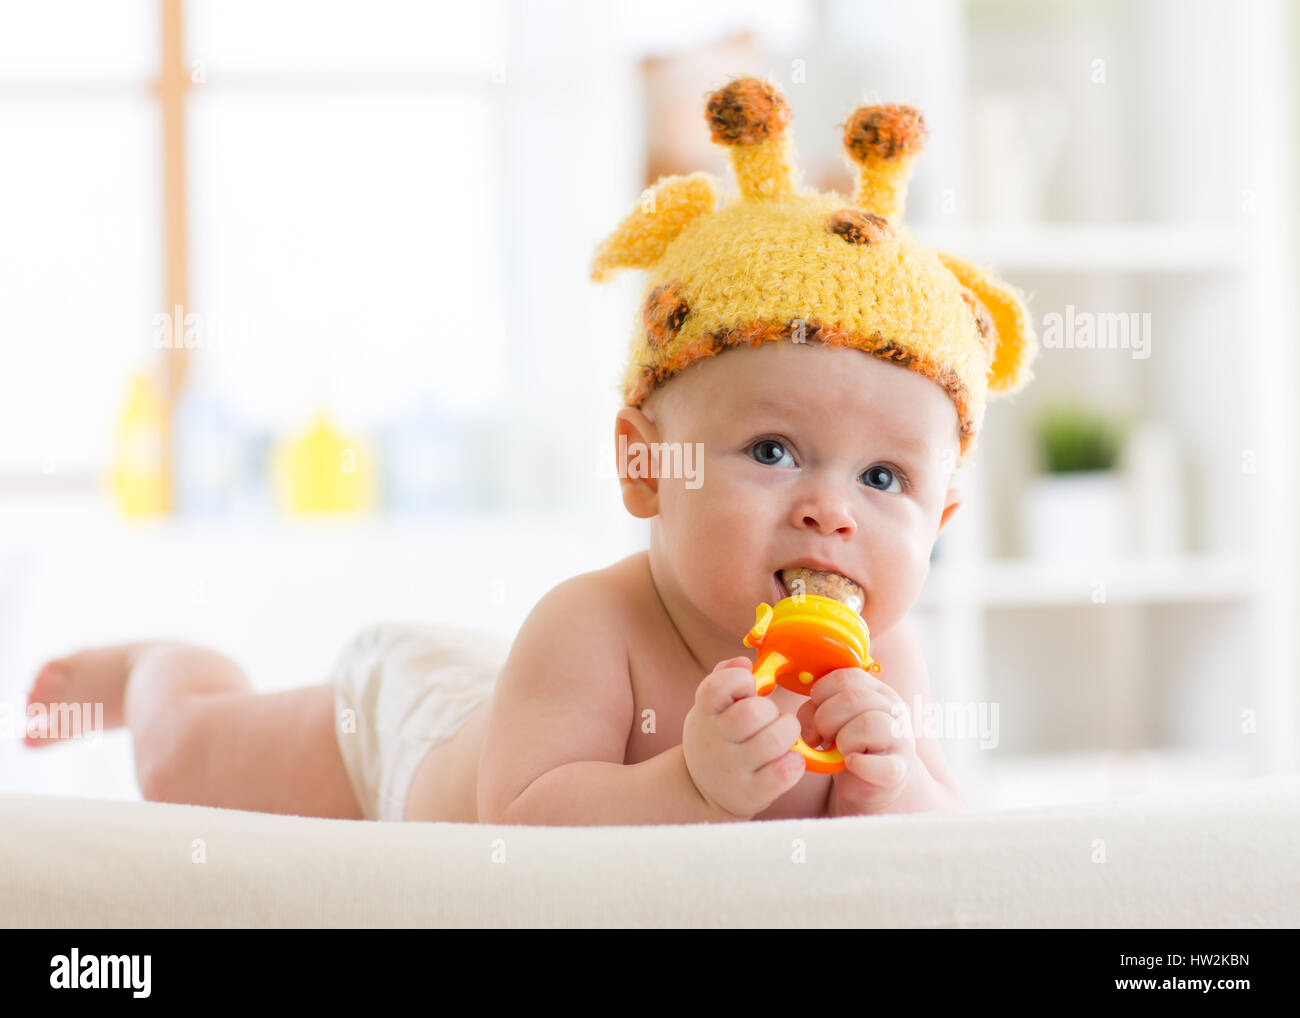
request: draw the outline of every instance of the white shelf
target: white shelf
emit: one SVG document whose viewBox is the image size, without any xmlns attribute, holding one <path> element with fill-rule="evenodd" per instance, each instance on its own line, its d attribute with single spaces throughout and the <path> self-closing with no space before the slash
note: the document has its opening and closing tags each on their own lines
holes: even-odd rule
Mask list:
<svg viewBox="0 0 1300 1018">
<path fill-rule="evenodd" d="M 1094 664 L 1099 703 L 1078 746 L 1142 746 L 1158 710 L 1172 744 L 1199 749 L 1030 756 L 984 751 L 963 738 L 949 741 L 950 760 L 1001 807 L 1107 798 L 1199 781 L 1236 768 L 1294 769 L 1300 759 L 1300 702 L 1293 621 L 1298 600 L 1295 530 L 1295 348 L 1285 341 L 1294 315 L 1294 219 L 1288 183 L 1294 178 L 1294 90 L 1287 86 L 1294 49 L 1282 0 L 1265 0 L 1244 20 L 1226 0 L 1199 5 L 1197 19 L 1178 18 L 1169 4 L 1082 20 L 1067 7 L 1010 32 L 1001 14 L 966 0 L 918 0 L 941 27 L 929 27 L 925 45 L 944 49 L 934 63 L 951 71 L 933 79 L 898 71 L 897 93 L 925 95 L 927 121 L 970 128 L 951 142 L 927 186 L 951 189 L 961 215 L 937 214 L 912 226 L 919 242 L 984 266 L 1029 293 L 1041 340 L 1045 314 L 1073 302 L 1092 311 L 1150 312 L 1173 349 L 1134 365 L 1118 358 L 1045 358 L 1038 372 L 1045 382 L 1022 397 L 1024 409 L 1067 394 L 1108 407 L 1140 409 L 1165 422 L 1202 460 L 1183 460 L 1187 520 L 1205 554 L 1076 563 L 993 557 L 1010 536 L 997 495 L 1019 492 L 1027 478 L 1019 441 L 989 446 L 963 484 L 966 526 L 947 540 L 918 599 L 935 690 L 956 704 L 986 704 L 998 693 L 1010 708 L 1040 711 L 1020 728 L 1049 724 L 1051 695 L 1032 684 L 1064 650 L 1059 640 L 1096 636 L 1094 661 L 1068 663 L 1073 673 Z M 1265 719 L 1250 760 L 1220 761 L 1224 673 Z M 1113 35 L 1144 58 L 1103 89 L 1084 86 L 1073 61 Z M 1056 89 L 1071 133 L 1060 149 L 1051 149 L 1050 132 L 1006 111 L 1033 110 L 1034 95 Z M 1210 360 L 1227 334 L 1247 336 L 1266 353 L 1257 358 Z M 1204 121 L 1222 125 L 1221 160 L 1200 158 L 1196 129 Z M 1215 86 L 1189 108 L 1186 89 L 1201 82 L 1207 45 L 1213 48 Z M 1248 447 L 1272 475 L 1236 478 L 1235 462 Z M 1204 632 L 1196 608 L 1232 621 Z M 1036 58 L 1010 62 L 1024 31 Z M 1159 607 L 1171 613 L 1122 611 L 1095 613 L 1106 606 Z M 1255 209 L 1246 204 L 1247 193 L 1281 196 Z M 1032 220 L 995 217 L 998 208 L 1022 209 Z M 1033 153 L 1056 152 L 1056 163 L 1035 163 Z M 1045 609 L 1069 609 L 1051 628 Z M 1249 101 L 1249 123 L 1231 114 Z M 1013 193 L 1022 182 L 1038 190 L 1023 196 Z M 1009 631 L 1021 638 L 1006 658 Z M 1216 460 L 1234 465 L 1210 475 Z M 1007 137 L 988 140 L 989 125 Z"/>
<path fill-rule="evenodd" d="M 1109 562 L 1079 561 L 992 560 L 982 563 L 938 563 L 933 567 L 920 601 L 923 606 L 964 605 L 995 607 L 1023 607 L 1073 605 L 1187 603 L 1212 604 L 1249 598 L 1258 591 L 1257 575 L 1250 561 L 1237 558 L 1207 556 L 1166 559 L 1134 559 Z"/>
<path fill-rule="evenodd" d="M 918 229 L 918 238 L 942 250 L 954 252 L 971 261 L 1014 273 L 1039 272 L 1065 273 L 1105 271 L 1154 273 L 1238 271 L 1244 264 L 1245 243 L 1236 231 L 1220 227 L 1172 226 L 1138 223 L 1112 223 L 1104 224 L 1041 224 L 1029 226 L 984 226 L 926 231 Z"/>
</svg>

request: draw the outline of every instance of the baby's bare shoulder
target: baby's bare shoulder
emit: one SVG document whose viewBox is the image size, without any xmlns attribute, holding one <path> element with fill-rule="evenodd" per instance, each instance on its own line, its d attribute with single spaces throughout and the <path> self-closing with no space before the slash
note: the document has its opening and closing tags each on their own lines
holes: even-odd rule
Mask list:
<svg viewBox="0 0 1300 1018">
<path fill-rule="evenodd" d="M 480 815 L 498 815 L 540 775 L 574 760 L 623 763 L 633 714 L 626 642 L 618 602 L 622 596 L 617 579 L 600 571 L 573 576 L 552 588 L 539 600 L 521 627 L 495 685 L 485 736 L 478 778 Z"/>
<path fill-rule="evenodd" d="M 626 647 L 628 636 L 627 624 L 634 614 L 632 603 L 636 592 L 625 560 L 608 567 L 576 575 L 556 585 L 536 605 L 525 624 L 547 625 L 558 620 L 583 623 L 587 636 L 594 638 L 607 647 L 620 644 Z"/>
<path fill-rule="evenodd" d="M 577 712 L 588 716 L 594 713 L 611 722 L 631 716 L 627 642 L 628 590 L 619 563 L 607 568 L 576 575 L 557 584 L 537 602 L 518 632 L 497 683 L 497 696 L 535 717 L 544 706 L 547 714 Z"/>
</svg>

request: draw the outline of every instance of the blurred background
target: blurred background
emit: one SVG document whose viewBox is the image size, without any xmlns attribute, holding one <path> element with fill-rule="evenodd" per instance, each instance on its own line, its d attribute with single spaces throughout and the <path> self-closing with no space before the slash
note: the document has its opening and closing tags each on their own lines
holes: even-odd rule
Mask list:
<svg viewBox="0 0 1300 1018">
<path fill-rule="evenodd" d="M 17 742 L 26 687 L 41 660 L 95 642 L 164 635 L 209 642 L 237 656 L 266 691 L 318 681 L 357 626 L 395 617 L 475 624 L 509 635 L 553 584 L 645 547 L 649 528 L 623 511 L 613 473 L 612 415 L 641 280 L 635 272 L 604 288 L 586 280 L 592 249 L 661 174 L 710 170 L 734 188 L 702 117 L 705 96 L 740 72 L 768 76 L 789 99 L 804 183 L 852 192 L 838 125 L 864 99 L 921 107 L 931 139 L 912 176 L 907 222 L 920 239 L 990 266 L 1026 291 L 1043 346 L 1031 387 L 990 407 L 976 460 L 958 475 L 965 502 L 937 547 L 917 612 L 948 752 L 974 804 L 1004 807 L 1110 798 L 1300 767 L 1299 564 L 1296 149 L 1300 16 L 1288 0 L 911 0 L 681 3 L 212 0 L 0 0 L 0 700 L 10 721 L 0 751 L 0 790 L 138 799 L 125 735 L 31 752 Z"/>
</svg>

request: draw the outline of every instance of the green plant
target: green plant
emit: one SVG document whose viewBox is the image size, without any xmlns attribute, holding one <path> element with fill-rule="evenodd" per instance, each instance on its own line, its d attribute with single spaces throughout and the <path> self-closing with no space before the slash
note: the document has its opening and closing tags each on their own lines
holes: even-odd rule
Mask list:
<svg viewBox="0 0 1300 1018">
<path fill-rule="evenodd" d="M 1126 438 L 1127 426 L 1124 422 L 1093 412 L 1078 402 L 1053 405 L 1040 415 L 1036 427 L 1038 448 L 1042 470 L 1050 474 L 1085 471 L 1111 470 L 1116 466 Z"/>
</svg>

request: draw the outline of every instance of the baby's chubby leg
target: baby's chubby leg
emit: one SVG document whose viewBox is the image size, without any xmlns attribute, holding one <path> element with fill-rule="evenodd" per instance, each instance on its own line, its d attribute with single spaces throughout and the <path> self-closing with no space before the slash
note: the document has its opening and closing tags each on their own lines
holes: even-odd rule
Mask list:
<svg viewBox="0 0 1300 1018">
<path fill-rule="evenodd" d="M 339 753 L 335 732 L 333 686 L 324 684 L 259 695 L 242 669 L 225 655 L 202 647 L 177 642 L 145 642 L 90 649 L 48 662 L 40 670 L 28 695 L 28 704 L 102 703 L 105 729 L 127 726 L 131 731 L 138 783 L 145 799 L 284 814 L 354 819 L 362 817 Z M 26 737 L 27 746 L 38 747 L 57 741 L 39 729 Z"/>
</svg>

